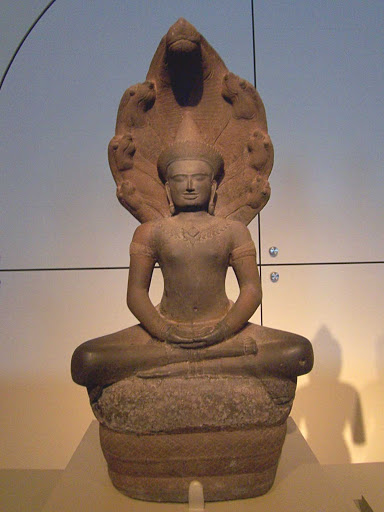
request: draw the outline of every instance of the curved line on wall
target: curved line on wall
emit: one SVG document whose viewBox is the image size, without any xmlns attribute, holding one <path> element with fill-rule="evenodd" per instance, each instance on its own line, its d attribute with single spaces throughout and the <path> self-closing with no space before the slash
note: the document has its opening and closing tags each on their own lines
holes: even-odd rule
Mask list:
<svg viewBox="0 0 384 512">
<path fill-rule="evenodd" d="M 12 56 L 12 57 L 8 65 L 5 70 L 0 82 L 0 90 L 10 69 L 18 53 L 25 41 L 36 25 L 43 16 L 48 10 L 56 1 L 57 0 L 52 0 L 43 10 L 33 23 L 20 42 Z"/>
</svg>

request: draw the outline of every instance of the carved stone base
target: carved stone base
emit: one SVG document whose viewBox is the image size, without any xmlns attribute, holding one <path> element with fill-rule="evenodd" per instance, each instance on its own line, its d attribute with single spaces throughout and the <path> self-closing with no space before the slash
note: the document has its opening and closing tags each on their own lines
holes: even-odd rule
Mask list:
<svg viewBox="0 0 384 512">
<path fill-rule="evenodd" d="M 191 481 L 197 479 L 203 484 L 205 501 L 215 501 L 254 497 L 266 493 L 273 483 L 286 431 L 286 421 L 292 406 L 296 385 L 295 381 L 275 377 L 259 379 L 253 377 L 201 376 L 143 379 L 131 377 L 105 388 L 100 395 L 92 400 L 93 410 L 100 423 L 100 441 L 108 466 L 110 477 L 115 487 L 132 498 L 163 502 L 188 502 L 188 489 Z"/>
<path fill-rule="evenodd" d="M 188 487 L 192 480 L 200 480 L 204 489 L 204 500 L 215 501 L 249 498 L 266 493 L 273 483 L 286 432 L 286 421 L 281 425 L 255 428 L 244 430 L 171 434 L 139 435 L 116 432 L 100 424 L 100 439 L 102 450 L 107 461 L 110 478 L 117 489 L 132 498 L 161 502 L 188 502 Z"/>
</svg>

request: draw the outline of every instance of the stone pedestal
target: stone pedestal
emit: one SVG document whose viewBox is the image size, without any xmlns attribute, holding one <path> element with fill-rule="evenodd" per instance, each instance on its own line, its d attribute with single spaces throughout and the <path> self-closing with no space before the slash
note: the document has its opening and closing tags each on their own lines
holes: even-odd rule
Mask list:
<svg viewBox="0 0 384 512">
<path fill-rule="evenodd" d="M 198 479 L 203 486 L 205 501 L 219 501 L 254 497 L 263 494 L 269 490 L 273 483 L 286 432 L 286 423 L 272 427 L 262 427 L 246 430 L 209 432 L 201 433 L 150 435 L 138 436 L 134 434 L 125 434 L 117 433 L 100 425 L 100 440 L 102 449 L 107 462 L 109 475 L 115 487 L 132 498 L 161 502 L 187 502 L 189 485 L 194 480 Z"/>
<path fill-rule="evenodd" d="M 188 502 L 188 489 L 191 481 L 197 479 L 203 484 L 205 501 L 215 501 L 254 497 L 266 493 L 273 484 L 286 432 L 286 421 L 290 411 L 295 390 L 295 383 L 288 379 L 198 376 L 189 378 L 141 379 L 134 377 L 119 382 L 103 390 L 102 394 L 93 404 L 93 409 L 100 422 L 100 442 L 108 467 L 110 478 L 117 489 L 130 497 L 149 501 L 178 502 Z"/>
</svg>

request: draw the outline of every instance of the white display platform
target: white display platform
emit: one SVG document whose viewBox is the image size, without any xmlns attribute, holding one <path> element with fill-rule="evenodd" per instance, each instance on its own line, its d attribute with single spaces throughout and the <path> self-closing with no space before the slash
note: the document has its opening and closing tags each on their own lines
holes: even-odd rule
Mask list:
<svg viewBox="0 0 384 512">
<path fill-rule="evenodd" d="M 363 495 L 369 505 L 374 512 L 384 512 L 384 462 L 376 462 L 372 463 L 361 463 L 351 464 L 329 465 L 323 466 L 325 473 L 332 481 L 334 486 L 337 486 L 343 493 L 344 497 L 352 500 L 360 499 Z"/>
<path fill-rule="evenodd" d="M 356 512 L 357 509 L 353 502 L 343 496 L 342 492 L 334 487 L 291 418 L 288 422 L 288 431 L 274 485 L 266 495 L 251 499 L 224 502 L 206 503 L 206 511 L 211 512 L 266 512 Z M 44 512 L 113 512 L 119 511 L 140 512 L 188 512 L 188 504 L 160 504 L 130 499 L 117 491 L 109 480 L 106 464 L 100 448 L 98 436 L 98 423 L 93 421 L 64 472 L 62 477 L 50 496 L 42 510 Z"/>
<path fill-rule="evenodd" d="M 58 483 L 63 470 L 16 469 L 0 469 L 0 512 L 40 512 L 48 497 Z"/>
</svg>

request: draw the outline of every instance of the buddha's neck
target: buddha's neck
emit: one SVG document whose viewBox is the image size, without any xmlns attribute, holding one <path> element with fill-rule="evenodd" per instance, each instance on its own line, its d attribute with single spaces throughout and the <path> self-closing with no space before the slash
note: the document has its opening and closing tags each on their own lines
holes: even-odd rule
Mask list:
<svg viewBox="0 0 384 512">
<path fill-rule="evenodd" d="M 207 211 L 203 210 L 201 211 L 183 211 L 178 213 L 177 216 L 178 220 L 182 222 L 198 222 L 203 220 L 210 216 Z"/>
</svg>

